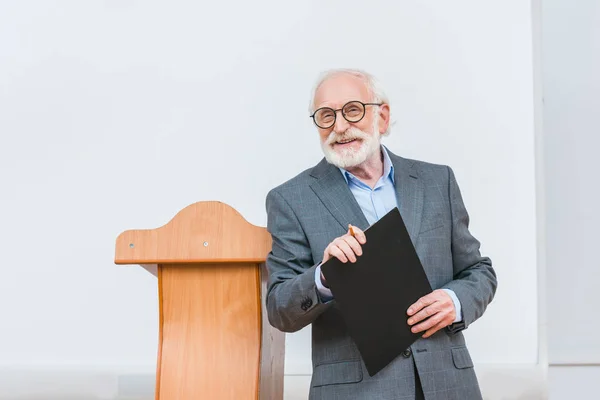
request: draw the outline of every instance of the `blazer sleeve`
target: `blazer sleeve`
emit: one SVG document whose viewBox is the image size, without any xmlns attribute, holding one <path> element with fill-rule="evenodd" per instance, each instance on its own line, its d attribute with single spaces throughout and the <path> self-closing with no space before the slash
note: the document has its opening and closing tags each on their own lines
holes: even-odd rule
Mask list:
<svg viewBox="0 0 600 400">
<path fill-rule="evenodd" d="M 465 207 L 460 190 L 452 170 L 448 166 L 448 189 L 452 221 L 452 228 L 451 243 L 453 263 L 453 280 L 443 287 L 454 291 L 459 300 L 462 308 L 463 320 L 445 328 L 451 333 L 456 333 L 466 328 L 476 320 L 482 316 L 488 305 L 493 300 L 497 287 L 497 278 L 490 258 L 480 255 L 480 243 L 469 231 L 469 216 Z"/>
<path fill-rule="evenodd" d="M 266 199 L 267 221 L 267 228 L 272 238 L 272 248 L 267 257 L 266 264 L 269 273 L 266 302 L 268 318 L 271 325 L 284 332 L 296 332 L 311 323 L 322 313 L 330 307 L 332 302 L 323 303 L 317 289 L 315 278 L 315 270 L 318 264 L 314 263 L 311 249 L 301 224 L 292 208 L 282 195 L 274 189 L 269 192 Z"/>
</svg>

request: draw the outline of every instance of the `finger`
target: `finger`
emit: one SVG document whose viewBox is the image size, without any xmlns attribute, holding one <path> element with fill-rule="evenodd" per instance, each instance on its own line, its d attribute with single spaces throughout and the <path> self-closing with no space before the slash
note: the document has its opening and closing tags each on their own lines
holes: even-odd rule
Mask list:
<svg viewBox="0 0 600 400">
<path fill-rule="evenodd" d="M 444 312 L 445 313 L 452 316 L 452 319 L 454 319 L 456 312 L 452 299 L 445 291 L 438 289 L 431 294 L 436 295 L 437 302 L 437 306 L 440 312 Z"/>
<path fill-rule="evenodd" d="M 341 238 L 341 239 L 345 241 L 350 247 L 356 255 L 361 256 L 362 254 L 362 248 L 360 244 L 357 240 L 357 239 L 351 236 L 346 235 Z"/>
<path fill-rule="evenodd" d="M 358 243 L 362 244 L 366 243 L 366 236 L 364 232 L 359 228 L 355 226 L 352 226 L 354 233 L 353 237 L 354 236 L 358 242 Z"/>
<path fill-rule="evenodd" d="M 441 311 L 438 306 L 439 306 L 437 302 L 436 302 L 431 305 L 423 309 L 407 320 L 409 325 L 413 325 L 428 318 Z"/>
<path fill-rule="evenodd" d="M 339 238 L 334 241 L 334 242 L 337 247 L 342 251 L 343 251 L 349 261 L 353 263 L 356 262 L 356 256 L 353 250 L 350 246 L 344 239 L 340 238 Z"/>
<path fill-rule="evenodd" d="M 427 330 L 435 326 L 440 322 L 443 320 L 443 316 L 442 316 L 438 313 L 433 316 L 427 319 L 421 323 L 412 327 L 411 330 L 414 333 L 422 332 Z"/>
<path fill-rule="evenodd" d="M 442 329 L 449 325 L 450 324 L 447 324 L 445 320 L 443 320 L 431 328 L 430 328 L 424 333 L 422 337 L 425 338 L 427 338 L 431 336 L 441 329 Z"/>
<path fill-rule="evenodd" d="M 418 312 L 425 307 L 429 306 L 437 300 L 435 296 L 436 295 L 430 294 L 420 298 L 419 300 L 412 305 L 411 305 L 407 311 L 408 315 L 411 316 Z"/>
<path fill-rule="evenodd" d="M 346 263 L 348 260 L 344 253 L 338 246 L 334 245 L 330 245 L 329 252 L 329 254 L 333 257 L 335 257 L 341 261 L 341 262 Z"/>
</svg>

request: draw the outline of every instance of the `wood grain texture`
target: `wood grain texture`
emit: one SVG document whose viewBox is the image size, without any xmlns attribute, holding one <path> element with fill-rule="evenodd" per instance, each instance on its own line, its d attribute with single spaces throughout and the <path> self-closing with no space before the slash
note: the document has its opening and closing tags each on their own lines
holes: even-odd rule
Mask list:
<svg viewBox="0 0 600 400">
<path fill-rule="evenodd" d="M 154 270 L 144 265 L 141 266 L 158 277 L 158 287 L 159 309 L 159 339 L 156 370 L 155 395 L 155 400 L 160 400 L 160 388 L 162 359 L 163 337 L 164 318 L 163 305 L 163 291 L 162 289 L 163 285 L 161 284 L 162 280 L 162 269 L 160 265 L 156 265 L 156 273 L 154 273 Z"/>
<path fill-rule="evenodd" d="M 198 202 L 180 211 L 168 224 L 153 230 L 132 230 L 123 232 L 116 240 L 115 264 L 139 264 L 158 278 L 159 310 L 159 342 L 156 385 L 156 400 L 189 399 L 224 399 L 283 400 L 283 379 L 285 334 L 269 326 L 265 306 L 267 273 L 264 263 L 271 248 L 271 238 L 265 228 L 251 225 L 234 209 L 221 202 Z"/>
<path fill-rule="evenodd" d="M 265 228 L 250 224 L 233 208 L 221 202 L 209 201 L 211 202 L 198 202 L 190 205 L 179 212 L 165 225 L 156 229 L 128 230 L 120 234 L 116 239 L 115 264 L 156 264 L 189 262 L 193 263 L 204 262 L 263 262 L 267 254 L 271 249 L 271 238 Z"/>
<path fill-rule="evenodd" d="M 158 385 L 160 400 L 198 399 L 257 399 L 259 380 L 261 337 L 261 317 L 258 268 L 253 264 L 230 265 L 216 264 L 194 265 L 167 265 L 161 265 L 159 274 L 162 297 L 161 357 L 159 369 L 160 373 Z"/>
<path fill-rule="evenodd" d="M 266 305 L 267 283 L 268 275 L 265 263 L 260 265 L 261 290 L 261 304 L 262 330 L 260 372 L 259 395 L 259 400 L 264 400 L 283 399 L 284 387 L 285 334 L 270 325 L 267 316 Z"/>
</svg>

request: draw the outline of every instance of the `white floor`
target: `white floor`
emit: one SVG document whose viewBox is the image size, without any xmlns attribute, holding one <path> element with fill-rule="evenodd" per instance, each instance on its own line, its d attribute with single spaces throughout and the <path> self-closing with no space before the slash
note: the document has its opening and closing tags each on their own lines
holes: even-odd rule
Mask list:
<svg viewBox="0 0 600 400">
<path fill-rule="evenodd" d="M 550 396 L 550 400 L 600 400 L 600 365 L 596 366 L 553 366 L 549 368 L 548 379 L 548 384 Z"/>
<path fill-rule="evenodd" d="M 66 369 L 55 368 L 51 369 L 0 368 L 0 399 L 7 400 L 153 400 L 154 378 L 151 374 L 132 374 L 120 375 L 113 372 L 90 368 Z M 550 367 L 548 375 L 548 388 L 551 396 L 546 396 L 542 373 L 535 369 L 523 367 L 496 367 L 485 366 L 478 368 L 478 374 L 486 400 L 573 400 L 600 400 L 600 366 L 592 367 Z M 284 400 L 306 400 L 310 380 L 310 376 L 286 376 Z"/>
</svg>

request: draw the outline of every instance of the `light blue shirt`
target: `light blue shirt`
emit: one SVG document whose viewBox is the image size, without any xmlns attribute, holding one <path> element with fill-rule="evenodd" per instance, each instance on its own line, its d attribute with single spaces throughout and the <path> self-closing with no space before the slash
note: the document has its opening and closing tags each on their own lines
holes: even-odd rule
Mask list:
<svg viewBox="0 0 600 400">
<path fill-rule="evenodd" d="M 349 172 L 341 168 L 340 171 L 367 220 L 370 226 L 394 208 L 398 206 L 398 202 L 403 200 L 396 198 L 394 168 L 385 146 L 381 146 L 383 154 L 383 174 L 373 188 L 366 184 Z M 320 277 L 320 265 L 316 268 L 315 275 L 315 281 L 322 301 L 327 302 L 332 300 L 333 296 L 330 290 L 323 286 Z M 449 289 L 443 289 L 449 294 L 453 301 L 456 312 L 456 318 L 454 322 L 460 322 L 462 318 L 461 305 L 455 293 Z"/>
</svg>

